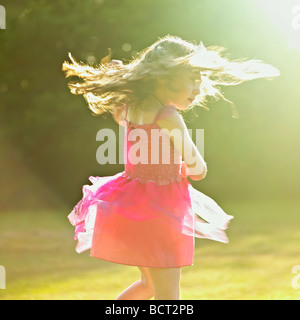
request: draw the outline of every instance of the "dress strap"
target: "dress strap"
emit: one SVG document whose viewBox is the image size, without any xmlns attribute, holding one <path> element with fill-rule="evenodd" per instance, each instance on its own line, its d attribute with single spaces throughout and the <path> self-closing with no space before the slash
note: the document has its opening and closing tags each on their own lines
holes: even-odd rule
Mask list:
<svg viewBox="0 0 300 320">
<path fill-rule="evenodd" d="M 127 121 L 128 107 L 128 105 L 125 105 L 125 120 Z"/>
</svg>

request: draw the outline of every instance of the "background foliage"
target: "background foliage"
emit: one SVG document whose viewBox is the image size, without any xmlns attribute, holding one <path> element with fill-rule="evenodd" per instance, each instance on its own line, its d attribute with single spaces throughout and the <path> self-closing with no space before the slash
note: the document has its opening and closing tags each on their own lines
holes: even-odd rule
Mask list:
<svg viewBox="0 0 300 320">
<path fill-rule="evenodd" d="M 224 102 L 209 102 L 210 112 L 199 109 L 197 118 L 186 115 L 188 128 L 201 128 L 205 130 L 205 159 L 208 165 L 208 175 L 205 180 L 192 183 L 196 188 L 213 197 L 217 202 L 223 199 L 274 199 L 281 198 L 287 201 L 297 196 L 299 176 L 298 164 L 299 108 L 298 90 L 299 82 L 299 51 L 289 47 L 286 37 L 258 6 L 256 1 L 209 0 L 89 0 L 81 1 L 13 0 L 0 3 L 6 8 L 7 24 L 6 30 L 0 30 L 0 123 L 1 205 L 2 209 L 14 207 L 48 207 L 66 205 L 71 208 L 81 196 L 81 186 L 90 182 L 86 179 L 91 175 L 107 176 L 123 170 L 123 165 L 99 165 L 96 160 L 96 151 L 99 144 L 96 140 L 96 132 L 105 126 L 119 131 L 110 114 L 93 118 L 82 96 L 71 96 L 61 66 L 70 51 L 77 60 L 96 64 L 112 47 L 113 59 L 130 59 L 134 54 L 166 34 L 176 35 L 188 40 L 202 41 L 206 45 L 220 45 L 227 48 L 231 58 L 257 58 L 274 65 L 281 71 L 281 76 L 271 81 L 261 79 L 223 90 L 226 97 L 235 103 L 239 112 L 240 119 L 232 119 L 230 105 Z"/>
</svg>

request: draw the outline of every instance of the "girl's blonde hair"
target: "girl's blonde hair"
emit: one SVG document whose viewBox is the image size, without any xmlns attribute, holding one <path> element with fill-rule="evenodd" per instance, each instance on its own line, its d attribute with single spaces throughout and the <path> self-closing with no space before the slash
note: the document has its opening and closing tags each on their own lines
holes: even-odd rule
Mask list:
<svg viewBox="0 0 300 320">
<path fill-rule="evenodd" d="M 125 64 L 118 60 L 110 60 L 110 55 L 104 58 L 98 66 L 94 67 L 76 61 L 69 52 L 69 57 L 72 63 L 65 61 L 62 68 L 67 77 L 76 76 L 84 80 L 80 82 L 68 82 L 72 94 L 83 95 L 93 113 L 98 114 L 108 111 L 113 113 L 125 104 L 141 108 L 143 100 L 153 92 L 157 84 L 157 77 L 171 79 L 183 69 L 189 68 L 198 70 L 201 75 L 200 93 L 195 99 L 190 108 L 197 105 L 209 110 L 205 104 L 208 97 L 227 100 L 234 107 L 233 103 L 225 98 L 218 86 L 222 85 L 226 86 L 237 85 L 243 82 L 259 78 L 272 78 L 280 75 L 279 70 L 274 67 L 259 60 L 248 60 L 244 59 L 230 60 L 221 53 L 226 49 L 219 46 L 205 47 L 202 42 L 198 45 L 193 42 L 184 40 L 175 36 L 167 35 L 139 53 L 132 60 Z M 233 108 L 233 117 L 238 117 L 237 110 Z"/>
</svg>

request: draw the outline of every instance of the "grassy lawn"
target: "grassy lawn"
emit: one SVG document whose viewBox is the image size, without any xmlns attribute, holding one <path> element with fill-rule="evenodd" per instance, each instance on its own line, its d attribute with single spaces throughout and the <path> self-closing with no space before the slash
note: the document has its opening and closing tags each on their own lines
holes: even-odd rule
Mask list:
<svg viewBox="0 0 300 320">
<path fill-rule="evenodd" d="M 292 272 L 293 265 L 300 265 L 300 203 L 292 202 L 237 202 L 220 203 L 223 209 L 234 216 L 227 233 L 230 239 L 229 245 L 207 240 L 196 239 L 194 266 L 182 268 L 181 289 L 181 299 L 300 299 L 300 289 L 292 288 L 292 279 L 296 276 Z M 66 219 L 68 212 L 68 210 L 29 212 L 6 212 L 0 214 L 0 264 L 6 268 L 6 289 L 0 290 L 0 299 L 91 299 L 110 300 L 139 278 L 139 270 L 135 267 L 119 265 L 90 257 L 88 251 L 78 255 L 74 250 L 76 243 L 73 239 L 73 228 Z"/>
</svg>

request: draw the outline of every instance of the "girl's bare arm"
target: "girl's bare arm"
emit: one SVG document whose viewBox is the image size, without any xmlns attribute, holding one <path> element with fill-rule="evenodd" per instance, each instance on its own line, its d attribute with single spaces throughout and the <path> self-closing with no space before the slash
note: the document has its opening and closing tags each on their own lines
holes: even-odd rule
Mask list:
<svg viewBox="0 0 300 320">
<path fill-rule="evenodd" d="M 167 118 L 157 120 L 157 124 L 170 136 L 170 139 L 174 146 L 177 151 L 181 154 L 183 162 L 182 167 L 183 172 L 193 180 L 199 180 L 204 179 L 207 173 L 207 166 L 203 158 L 191 138 L 185 123 L 181 115 L 177 111 Z M 173 129 L 177 129 L 172 132 Z"/>
</svg>

